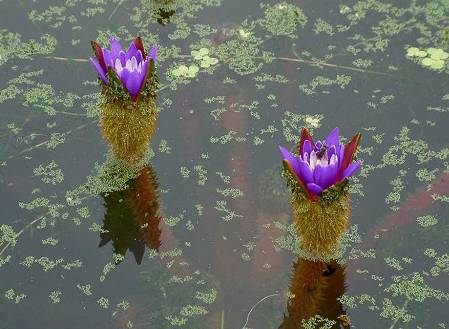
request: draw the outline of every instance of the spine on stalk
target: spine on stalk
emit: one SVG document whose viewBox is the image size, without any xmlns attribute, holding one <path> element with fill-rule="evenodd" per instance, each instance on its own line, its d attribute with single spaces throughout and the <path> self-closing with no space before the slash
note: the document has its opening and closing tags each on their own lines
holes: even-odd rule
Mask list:
<svg viewBox="0 0 449 329">
<path fill-rule="evenodd" d="M 126 53 L 122 48 L 119 42 L 114 38 L 110 38 L 110 49 L 102 48 L 95 40 L 91 43 L 96 57 L 89 60 L 98 73 L 103 99 L 100 105 L 100 123 L 103 135 L 117 157 L 130 163 L 138 162 L 147 152 L 149 142 L 156 128 L 157 115 L 156 100 L 156 92 L 158 85 L 155 62 L 156 61 L 157 51 L 155 47 L 151 48 L 148 54 L 146 53 L 141 39 L 138 35 L 131 43 Z"/>
</svg>

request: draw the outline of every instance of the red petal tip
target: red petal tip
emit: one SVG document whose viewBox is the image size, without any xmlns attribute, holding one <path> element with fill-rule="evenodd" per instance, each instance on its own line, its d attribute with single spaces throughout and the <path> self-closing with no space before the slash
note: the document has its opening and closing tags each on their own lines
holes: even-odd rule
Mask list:
<svg viewBox="0 0 449 329">
<path fill-rule="evenodd" d="M 146 56 L 146 55 L 143 44 L 141 37 L 138 35 L 134 40 L 133 42 L 137 49 L 141 51 L 144 58 L 145 60 Z"/>
<path fill-rule="evenodd" d="M 301 132 L 301 134 L 299 148 L 300 155 L 304 154 L 303 153 L 303 145 L 306 140 L 308 140 L 311 142 L 312 146 L 313 149 L 314 145 L 313 139 L 309 132 L 308 132 L 307 128 L 303 128 Z"/>
<path fill-rule="evenodd" d="M 343 172 L 349 165 L 352 161 L 354 155 L 360 142 L 361 138 L 361 134 L 357 133 L 352 139 L 345 147 L 343 159 L 338 176 L 339 178 L 340 179 Z"/>
<path fill-rule="evenodd" d="M 107 70 L 107 68 L 103 55 L 102 47 L 95 41 L 91 41 L 91 45 L 97 59 L 98 59 L 99 63 L 106 72 Z"/>
</svg>

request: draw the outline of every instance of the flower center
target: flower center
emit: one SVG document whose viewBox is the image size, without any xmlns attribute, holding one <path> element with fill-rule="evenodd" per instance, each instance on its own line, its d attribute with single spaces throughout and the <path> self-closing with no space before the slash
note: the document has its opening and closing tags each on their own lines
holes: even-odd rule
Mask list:
<svg viewBox="0 0 449 329">
<path fill-rule="evenodd" d="M 119 76 L 120 76 L 124 68 L 125 68 L 131 73 L 135 71 L 136 71 L 140 74 L 142 71 L 142 62 L 138 63 L 136 58 L 134 55 L 132 58 L 127 60 L 125 66 L 126 67 L 123 67 L 121 61 L 117 58 L 115 61 L 115 70 Z"/>
</svg>

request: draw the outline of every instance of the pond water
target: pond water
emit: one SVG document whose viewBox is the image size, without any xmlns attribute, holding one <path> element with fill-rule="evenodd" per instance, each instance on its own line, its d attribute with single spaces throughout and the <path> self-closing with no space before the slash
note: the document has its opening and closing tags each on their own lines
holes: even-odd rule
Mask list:
<svg viewBox="0 0 449 329">
<path fill-rule="evenodd" d="M 325 1 L 149 0 L 135 1 L 113 0 L 37 1 L 0 1 L 0 197 L 0 328 L 227 328 L 448 328 L 449 159 L 449 7 L 446 0 L 401 1 Z M 316 136 L 324 136 L 337 125 L 345 141 L 359 131 L 363 137 L 356 157 L 362 161 L 362 169 L 350 179 L 351 218 L 340 263 L 328 266 L 303 259 L 298 252 L 289 192 L 282 174 L 278 144 L 293 149 L 304 126 Z M 139 33 L 146 47 L 157 45 L 159 89 L 157 95 L 158 120 L 146 166 L 135 176 L 114 159 L 100 131 L 98 102 L 102 101 L 96 73 L 87 60 L 93 56 L 89 41 L 96 40 L 103 45 L 114 35 L 125 45 Z M 208 63 L 194 52 L 200 50 L 216 61 Z M 192 66 L 190 73 L 178 68 Z"/>
</svg>

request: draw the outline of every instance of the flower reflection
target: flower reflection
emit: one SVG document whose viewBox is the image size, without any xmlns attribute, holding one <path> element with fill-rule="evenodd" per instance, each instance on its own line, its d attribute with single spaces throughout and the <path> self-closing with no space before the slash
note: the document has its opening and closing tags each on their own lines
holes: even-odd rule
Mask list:
<svg viewBox="0 0 449 329">
<path fill-rule="evenodd" d="M 127 189 L 116 191 L 103 195 L 106 212 L 103 221 L 102 233 L 100 235 L 101 240 L 99 246 L 101 247 L 112 241 L 114 253 L 124 256 L 128 249 L 133 253 L 137 263 L 140 264 L 143 258 L 145 247 L 158 251 L 161 245 L 161 230 L 159 226 L 161 218 L 159 215 L 159 204 L 156 177 L 151 165 L 146 165 L 140 172 L 137 178 L 130 180 L 127 184 L 129 187 Z"/>
<path fill-rule="evenodd" d="M 175 12 L 176 4 L 176 0 L 154 0 L 155 15 L 157 19 L 157 21 L 160 25 L 164 26 L 170 23 L 171 19 L 171 18 Z"/>
<path fill-rule="evenodd" d="M 284 315 L 283 321 L 279 328 L 284 329 L 295 329 L 304 327 L 305 323 L 315 320 L 317 322 L 325 322 L 330 324 L 325 328 L 350 328 L 350 321 L 341 303 L 338 299 L 345 293 L 345 276 L 344 267 L 335 262 L 330 263 L 310 261 L 305 259 L 299 258 L 297 262 L 293 264 L 294 271 L 290 284 L 289 299 L 287 305 L 288 314 Z"/>
</svg>

